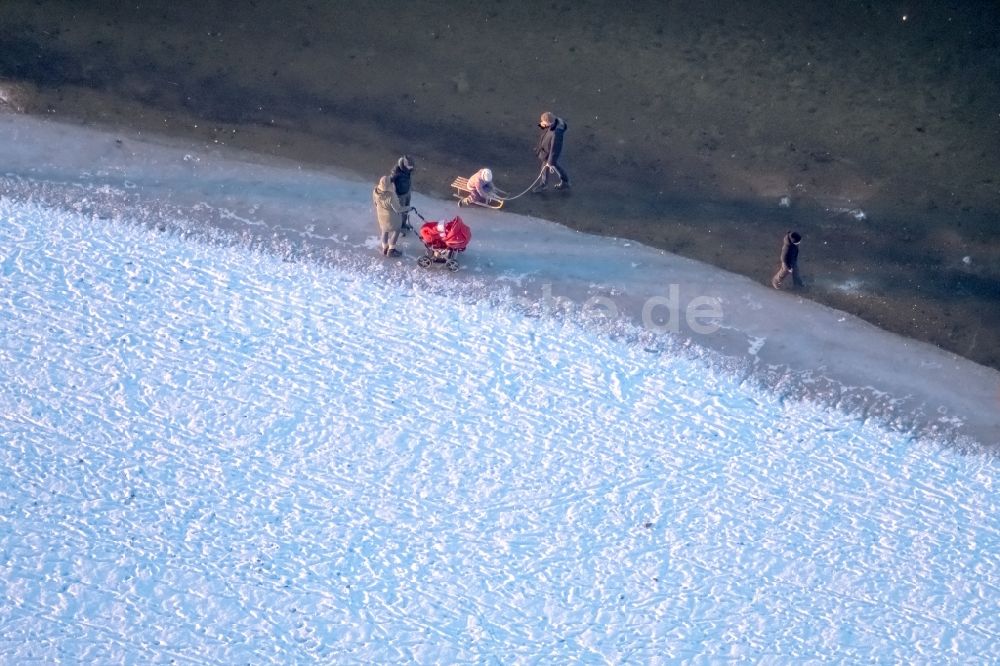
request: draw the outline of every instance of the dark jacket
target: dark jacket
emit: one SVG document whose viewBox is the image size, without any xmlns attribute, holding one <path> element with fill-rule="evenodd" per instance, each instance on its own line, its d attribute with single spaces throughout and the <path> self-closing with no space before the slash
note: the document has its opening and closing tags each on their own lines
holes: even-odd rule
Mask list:
<svg viewBox="0 0 1000 666">
<path fill-rule="evenodd" d="M 396 194 L 400 196 L 407 194 L 411 188 L 411 176 L 412 170 L 407 170 L 398 164 L 391 170 L 390 179 L 394 187 Z"/>
<path fill-rule="evenodd" d="M 561 154 L 563 142 L 563 136 L 567 128 L 567 123 L 560 118 L 556 118 L 556 122 L 551 126 L 546 128 L 542 128 L 539 137 L 536 147 L 536 154 L 540 160 L 547 164 L 556 164 Z"/>
<path fill-rule="evenodd" d="M 783 266 L 789 269 L 797 269 L 797 260 L 799 249 L 797 244 L 793 243 L 791 236 L 791 231 L 784 236 L 784 240 L 781 255 L 781 262 Z"/>
</svg>

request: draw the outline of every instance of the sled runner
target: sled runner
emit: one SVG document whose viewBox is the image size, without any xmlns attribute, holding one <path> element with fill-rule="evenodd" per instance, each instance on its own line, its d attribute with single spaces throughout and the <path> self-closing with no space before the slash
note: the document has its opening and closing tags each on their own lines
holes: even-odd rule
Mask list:
<svg viewBox="0 0 1000 666">
<path fill-rule="evenodd" d="M 452 181 L 451 186 L 454 190 L 453 194 L 459 201 L 459 205 L 475 205 L 495 209 L 499 209 L 503 207 L 507 194 L 499 189 L 494 189 L 494 195 L 490 199 L 485 202 L 481 202 L 471 197 L 471 191 L 469 187 L 467 177 L 458 176 Z"/>
<path fill-rule="evenodd" d="M 428 268 L 433 264 L 443 264 L 449 271 L 457 271 L 459 267 L 456 255 L 465 250 L 471 238 L 471 231 L 461 218 L 457 216 L 449 221 L 430 221 L 423 223 L 419 231 L 419 235 L 425 247 L 426 253 L 417 260 L 418 265 L 424 268 Z"/>
</svg>

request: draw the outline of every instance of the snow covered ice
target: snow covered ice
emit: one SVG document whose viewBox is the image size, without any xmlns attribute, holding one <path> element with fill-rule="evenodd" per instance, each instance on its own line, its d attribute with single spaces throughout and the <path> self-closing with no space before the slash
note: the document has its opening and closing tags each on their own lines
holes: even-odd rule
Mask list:
<svg viewBox="0 0 1000 666">
<path fill-rule="evenodd" d="M 508 251 L 484 223 L 474 227 L 467 268 L 454 277 L 356 257 L 372 226 L 361 185 L 340 180 L 315 206 L 334 204 L 357 225 L 329 225 L 304 202 L 299 221 L 318 242 L 302 251 L 267 220 L 269 177 L 247 193 L 222 193 L 248 203 L 223 207 L 184 179 L 193 199 L 142 196 L 159 188 L 139 169 L 82 177 L 66 156 L 62 169 L 7 168 L 0 205 L 0 463 L 0 661 L 253 663 L 332 662 L 660 663 L 722 660 L 948 663 L 1000 652 L 1000 530 L 996 454 L 962 447 L 847 409 L 849 403 L 772 389 L 694 345 L 650 346 L 647 338 L 538 313 L 488 287 L 492 281 L 521 288 L 546 275 L 525 256 L 510 275 L 496 267 Z M 228 220 L 233 236 L 206 242 L 199 216 Z M 751 329 L 746 338 L 758 358 L 769 349 Z M 277 231 L 263 250 L 255 226 Z M 316 186 L 307 174 L 295 181 L 300 193 Z M 164 189 L 181 183 L 163 166 Z M 650 255 L 629 247 L 631 260 L 652 261 Z M 606 292 L 620 294 L 612 268 Z"/>
</svg>

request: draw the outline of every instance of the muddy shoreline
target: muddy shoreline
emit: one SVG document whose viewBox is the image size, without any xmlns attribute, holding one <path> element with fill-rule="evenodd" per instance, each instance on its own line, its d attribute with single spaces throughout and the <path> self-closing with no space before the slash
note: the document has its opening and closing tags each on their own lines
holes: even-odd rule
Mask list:
<svg viewBox="0 0 1000 666">
<path fill-rule="evenodd" d="M 0 76 L 16 97 L 4 102 L 25 112 L 110 127 L 191 137 L 312 164 L 341 166 L 375 179 L 404 151 L 417 158 L 416 189 L 447 197 L 450 178 L 489 164 L 506 190 L 521 191 L 537 173 L 531 150 L 538 112 L 551 108 L 570 122 L 564 164 L 574 178 L 574 192 L 518 199 L 511 210 L 561 222 L 584 232 L 624 237 L 714 264 L 764 283 L 775 269 L 781 235 L 791 227 L 803 232 L 802 264 L 808 298 L 845 310 L 892 331 L 927 342 L 1000 369 L 1000 110 L 997 8 L 987 4 L 947 7 L 920 2 L 907 17 L 888 7 L 831 8 L 808 2 L 791 10 L 774 3 L 749 8 L 723 3 L 640 3 L 609 14 L 606 3 L 588 2 L 500 10 L 434 2 L 386 3 L 350 12 L 342 2 L 310 7 L 291 3 L 183 8 L 164 2 L 96 9 L 69 2 L 31 3 L 13 0 L 0 7 Z"/>
</svg>

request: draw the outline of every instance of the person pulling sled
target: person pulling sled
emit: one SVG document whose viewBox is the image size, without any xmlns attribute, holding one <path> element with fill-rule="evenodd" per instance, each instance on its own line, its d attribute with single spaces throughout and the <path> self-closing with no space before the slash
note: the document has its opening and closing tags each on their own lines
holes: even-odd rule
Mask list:
<svg viewBox="0 0 1000 666">
<path fill-rule="evenodd" d="M 566 122 L 550 112 L 543 112 L 538 125 L 541 130 L 535 151 L 542 164 L 538 184 L 533 188 L 533 192 L 541 192 L 547 187 L 549 175 L 554 174 L 558 175 L 559 181 L 554 188 L 558 190 L 564 190 L 569 188 L 570 182 L 568 174 L 558 163 L 563 146 L 564 134 L 567 128 Z"/>
</svg>

